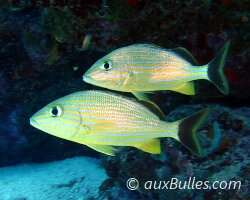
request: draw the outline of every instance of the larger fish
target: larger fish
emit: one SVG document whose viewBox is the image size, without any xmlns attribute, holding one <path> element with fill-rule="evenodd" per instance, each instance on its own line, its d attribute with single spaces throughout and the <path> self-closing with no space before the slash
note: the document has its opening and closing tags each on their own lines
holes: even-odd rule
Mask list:
<svg viewBox="0 0 250 200">
<path fill-rule="evenodd" d="M 95 150 L 110 155 L 114 155 L 116 151 L 115 146 L 131 146 L 153 154 L 158 154 L 161 152 L 160 141 L 156 138 L 171 137 L 179 141 L 195 154 L 201 157 L 203 154 L 196 132 L 202 123 L 208 116 L 209 109 L 204 109 L 193 115 L 175 122 L 167 122 L 162 120 L 148 108 L 137 101 L 132 99 L 108 92 L 100 91 L 84 91 L 71 94 L 54 101 L 46 106 L 36 113 L 30 118 L 30 124 L 35 127 L 43 131 L 58 137 L 86 145 Z"/>
<path fill-rule="evenodd" d="M 229 90 L 227 81 L 223 71 L 227 54 L 231 42 L 227 42 L 214 59 L 206 65 L 199 66 L 190 52 L 183 48 L 179 48 L 167 50 L 160 47 L 146 44 L 138 44 L 132 45 L 118 49 L 110 53 L 99 60 L 83 75 L 83 80 L 88 83 L 113 90 L 123 91 L 124 92 L 130 92 L 140 99 L 144 99 L 147 92 L 163 90 L 170 90 L 189 95 L 195 95 L 194 81 L 198 79 L 205 79 L 211 81 L 223 94 L 228 94 Z"/>
</svg>

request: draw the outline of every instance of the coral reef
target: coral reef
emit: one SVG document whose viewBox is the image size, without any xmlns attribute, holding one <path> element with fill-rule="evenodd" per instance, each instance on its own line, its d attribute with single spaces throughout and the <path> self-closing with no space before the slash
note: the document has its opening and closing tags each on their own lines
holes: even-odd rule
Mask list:
<svg viewBox="0 0 250 200">
<path fill-rule="evenodd" d="M 243 199 L 250 194 L 247 186 L 249 178 L 249 173 L 247 173 L 250 157 L 247 146 L 249 139 L 250 123 L 249 119 L 250 108 L 238 108 L 232 109 L 217 105 L 209 105 L 213 110 L 206 125 L 199 132 L 200 137 L 204 140 L 204 137 L 212 139 L 209 148 L 205 145 L 208 145 L 203 141 L 203 147 L 209 149 L 209 154 L 203 158 L 199 158 L 193 155 L 179 143 L 171 139 L 161 139 L 162 143 L 162 152 L 160 156 L 156 155 L 151 155 L 140 151 L 134 148 L 124 147 L 120 149 L 120 153 L 115 157 L 102 156 L 103 164 L 110 178 L 109 181 L 105 181 L 100 189 L 100 194 L 109 199 L 114 199 L 122 192 L 120 191 L 131 193 L 131 199 L 137 199 L 139 195 L 145 199 L 205 199 L 209 196 L 209 199 L 216 199 L 220 198 L 229 199 Z M 225 190 L 175 190 L 159 189 L 145 190 L 144 183 L 148 181 L 167 181 L 174 177 L 184 181 L 190 177 L 194 177 L 198 180 L 205 181 L 228 181 L 232 180 L 241 181 L 241 190 Z M 194 110 L 199 109 L 202 105 L 189 105 L 182 106 L 172 111 L 167 117 L 170 121 L 182 118 L 184 115 L 191 114 Z M 126 187 L 126 181 L 132 177 L 137 178 L 141 183 L 139 188 L 135 191 L 129 191 Z M 210 129 L 213 125 L 215 121 L 219 122 L 214 125 L 220 127 L 222 133 L 213 136 Z M 122 198 L 120 194 L 120 199 L 127 199 L 126 196 Z"/>
</svg>

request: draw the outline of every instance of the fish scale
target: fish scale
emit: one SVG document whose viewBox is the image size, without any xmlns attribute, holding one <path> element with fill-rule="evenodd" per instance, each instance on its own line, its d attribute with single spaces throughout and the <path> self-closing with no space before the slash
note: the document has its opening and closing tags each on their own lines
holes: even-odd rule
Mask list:
<svg viewBox="0 0 250 200">
<path fill-rule="evenodd" d="M 140 106 L 134 106 L 133 111 L 126 111 L 129 105 L 131 106 L 131 102 L 127 102 L 127 100 L 120 97 L 107 95 L 103 93 L 90 92 L 89 94 L 91 97 L 90 99 L 96 98 L 97 102 L 94 108 L 92 107 L 90 112 L 81 112 L 83 120 L 89 120 L 93 122 L 91 123 L 96 123 L 100 124 L 105 123 L 105 127 L 109 122 L 108 129 L 108 135 L 97 130 L 99 129 L 94 129 L 93 134 L 88 138 L 86 142 L 106 144 L 107 141 L 113 145 L 123 145 L 127 142 L 123 140 L 125 138 L 117 139 L 117 133 L 126 133 L 131 132 L 125 136 L 124 134 L 121 136 L 126 137 L 132 137 L 138 138 L 138 135 L 132 134 L 136 131 L 142 132 L 140 136 L 142 137 L 149 132 L 150 134 L 152 131 L 152 124 L 159 127 L 159 124 L 155 124 L 158 122 L 157 117 L 151 114 L 152 118 L 151 121 L 151 125 L 145 125 L 147 121 L 149 112 L 144 108 Z M 88 95 L 85 95 L 86 98 L 79 104 L 83 107 L 85 107 L 89 100 Z M 99 110 L 102 112 L 94 112 L 91 110 Z M 116 126 L 112 126 L 112 124 L 116 124 Z M 149 129 L 149 131 L 145 131 L 145 129 Z M 97 138 L 95 142 L 93 138 Z M 108 140 L 104 140 L 105 137 Z M 99 103 L 102 102 L 102 104 Z"/>
</svg>

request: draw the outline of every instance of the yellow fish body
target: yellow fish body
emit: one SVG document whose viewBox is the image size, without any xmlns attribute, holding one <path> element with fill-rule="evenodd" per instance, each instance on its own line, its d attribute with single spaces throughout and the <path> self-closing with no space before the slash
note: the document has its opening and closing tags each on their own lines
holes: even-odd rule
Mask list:
<svg viewBox="0 0 250 200">
<path fill-rule="evenodd" d="M 110 53 L 99 60 L 83 75 L 83 80 L 88 83 L 113 90 L 116 90 L 126 92 L 130 92 L 140 99 L 144 99 L 144 93 L 162 90 L 170 90 L 190 95 L 195 95 L 195 90 L 193 80 L 206 79 L 212 82 L 219 90 L 225 94 L 229 92 L 228 84 L 225 76 L 223 72 L 223 69 L 230 43 L 229 41 L 211 62 L 203 66 L 197 66 L 197 63 L 193 56 L 185 48 L 179 48 L 167 50 L 160 47 L 146 44 L 138 44 L 132 45 L 118 49 Z"/>
<path fill-rule="evenodd" d="M 197 129 L 208 116 L 209 109 L 204 109 L 190 117 L 174 122 L 169 122 L 163 121 L 147 107 L 135 100 L 108 92 L 100 91 L 93 91 L 84 91 L 71 94 L 54 101 L 46 106 L 36 113 L 30 118 L 30 124 L 39 129 L 52 135 L 68 140 L 89 146 L 97 151 L 110 155 L 114 155 L 116 150 L 114 146 L 131 146 L 153 154 L 159 154 L 161 151 L 159 138 L 166 137 L 172 137 L 179 141 L 183 144 L 195 154 L 199 156 L 203 155 L 196 133 Z"/>
</svg>

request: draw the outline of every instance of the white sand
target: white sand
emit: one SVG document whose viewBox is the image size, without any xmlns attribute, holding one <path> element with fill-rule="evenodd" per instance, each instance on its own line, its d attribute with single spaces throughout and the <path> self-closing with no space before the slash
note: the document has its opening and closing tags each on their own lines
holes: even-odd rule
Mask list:
<svg viewBox="0 0 250 200">
<path fill-rule="evenodd" d="M 100 160 L 86 157 L 78 157 L 61 161 L 42 164 L 27 164 L 8 167 L 0 168 L 0 200 L 25 200 L 25 198 L 28 200 L 55 200 L 59 199 L 64 200 L 80 200 L 87 199 L 91 197 L 98 197 L 99 188 L 103 181 L 108 178 L 105 170 L 99 167 Z"/>
</svg>

